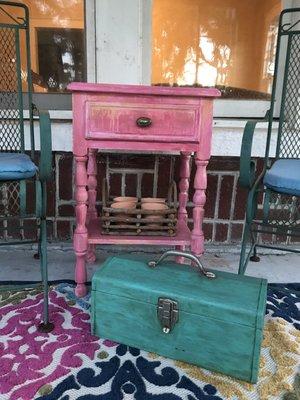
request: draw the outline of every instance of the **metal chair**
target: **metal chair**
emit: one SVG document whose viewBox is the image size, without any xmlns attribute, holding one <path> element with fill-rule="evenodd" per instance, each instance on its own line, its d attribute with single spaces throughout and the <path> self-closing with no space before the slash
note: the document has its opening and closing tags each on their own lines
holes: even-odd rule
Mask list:
<svg viewBox="0 0 300 400">
<path fill-rule="evenodd" d="M 299 249 L 273 244 L 258 242 L 258 234 L 270 234 L 276 237 L 284 235 L 290 242 L 292 238 L 300 237 L 300 204 L 299 200 L 300 194 L 300 21 L 299 16 L 300 8 L 285 10 L 280 14 L 274 76 L 270 109 L 265 117 L 268 122 L 268 129 L 264 162 L 262 171 L 256 178 L 255 163 L 251 158 L 251 150 L 254 133 L 257 120 L 248 121 L 245 127 L 242 143 L 239 184 L 249 190 L 246 207 L 246 217 L 243 235 L 239 267 L 239 274 L 244 274 L 249 260 L 254 261 L 259 261 L 257 254 L 257 247 L 272 248 L 279 250 L 288 250 L 296 253 L 300 253 Z M 281 51 L 286 56 L 285 60 L 280 107 L 275 159 L 270 159 L 270 152 L 271 136 L 274 125 L 275 94 L 278 85 L 278 68 Z M 262 210 L 257 206 L 262 198 Z M 286 18 L 293 22 L 285 22 Z"/>
<path fill-rule="evenodd" d="M 32 102 L 32 82 L 30 58 L 29 19 L 28 8 L 23 4 L 4 1 L 0 1 L 0 144 L 0 228 L 1 240 L 0 245 L 31 243 L 38 243 L 40 263 L 43 285 L 44 297 L 42 322 L 39 326 L 39 331 L 50 332 L 54 326 L 49 320 L 48 311 L 47 237 L 46 224 L 46 182 L 52 179 L 52 160 L 50 119 L 48 111 L 39 111 Z M 34 162 L 35 150 L 34 122 L 37 118 L 39 122 L 40 138 L 40 154 L 38 168 Z M 26 230 L 34 231 L 34 238 L 27 238 Z M 35 206 L 31 207 L 33 202 L 35 196 Z M 27 155 L 25 149 L 30 149 Z M 27 193 L 31 188 L 33 193 Z"/>
</svg>

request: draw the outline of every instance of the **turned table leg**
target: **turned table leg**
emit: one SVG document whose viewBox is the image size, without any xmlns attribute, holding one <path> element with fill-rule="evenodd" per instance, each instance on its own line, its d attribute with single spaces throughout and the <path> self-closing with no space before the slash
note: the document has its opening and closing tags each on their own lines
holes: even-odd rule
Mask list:
<svg viewBox="0 0 300 400">
<path fill-rule="evenodd" d="M 194 181 L 194 185 L 195 191 L 193 198 L 194 207 L 193 210 L 193 227 L 191 239 L 191 249 L 193 253 L 197 256 L 203 255 L 204 249 L 204 237 L 202 228 L 204 216 L 204 207 L 206 200 L 206 196 L 205 192 L 207 185 L 207 177 L 206 168 L 208 161 L 201 160 L 196 152 L 195 157 L 196 169 L 196 173 Z"/>
<path fill-rule="evenodd" d="M 96 160 L 97 150 L 93 149 L 89 149 L 88 156 L 87 172 L 88 178 L 87 177 L 88 187 L 88 197 L 87 220 L 88 225 L 89 221 L 97 218 L 96 202 L 97 190 L 97 167 Z M 92 263 L 96 261 L 95 249 L 95 245 L 89 243 L 86 258 L 87 263 Z"/>
<path fill-rule="evenodd" d="M 187 224 L 188 215 L 186 210 L 189 194 L 190 168 L 190 164 L 191 152 L 182 152 L 181 155 L 180 176 L 179 189 L 179 199 L 178 222 L 180 224 Z M 179 263 L 183 263 L 187 261 L 182 257 L 177 257 L 176 260 Z M 186 249 L 186 246 L 176 246 L 176 249 L 183 251 Z"/>
<path fill-rule="evenodd" d="M 76 187 L 75 192 L 76 208 L 75 206 L 76 220 L 76 228 L 74 234 L 74 246 L 76 257 L 75 276 L 75 280 L 77 284 L 75 291 L 75 294 L 79 297 L 86 295 L 86 268 L 85 261 L 88 245 L 88 237 L 86 223 L 88 194 L 86 189 L 87 183 L 87 173 L 86 166 L 87 156 L 75 156 L 76 168 L 75 183 Z"/>
</svg>

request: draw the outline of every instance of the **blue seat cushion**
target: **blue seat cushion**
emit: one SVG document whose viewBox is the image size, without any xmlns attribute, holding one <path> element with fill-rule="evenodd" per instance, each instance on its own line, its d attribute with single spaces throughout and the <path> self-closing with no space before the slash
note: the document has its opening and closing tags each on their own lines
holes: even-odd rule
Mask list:
<svg viewBox="0 0 300 400">
<path fill-rule="evenodd" d="M 0 181 L 15 180 L 20 180 L 30 178 L 36 175 L 37 169 L 36 165 L 32 161 L 28 155 L 21 153 L 0 153 Z"/>
<path fill-rule="evenodd" d="M 284 193 L 297 196 L 300 196 L 300 160 L 294 159 L 282 159 L 274 162 L 272 166 L 266 173 L 264 179 L 264 185 L 268 188 L 272 189 L 280 193 Z"/>
</svg>

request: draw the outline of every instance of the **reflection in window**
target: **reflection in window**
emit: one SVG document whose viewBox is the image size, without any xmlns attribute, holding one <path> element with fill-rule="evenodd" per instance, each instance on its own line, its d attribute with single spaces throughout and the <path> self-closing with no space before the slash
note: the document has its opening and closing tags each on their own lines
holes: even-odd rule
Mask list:
<svg viewBox="0 0 300 400">
<path fill-rule="evenodd" d="M 264 65 L 263 79 L 267 88 L 268 92 L 271 92 L 273 78 L 275 67 L 276 46 L 277 42 L 277 35 L 278 17 L 276 17 L 269 26 L 269 30 L 268 30 L 266 47 Z"/>
<path fill-rule="evenodd" d="M 84 0 L 24 0 L 20 3 L 26 4 L 29 9 L 30 21 L 30 36 L 32 80 L 35 92 L 64 91 L 68 83 L 74 80 L 80 81 L 85 80 L 86 71 L 84 41 Z M 26 90 L 27 65 L 25 59 L 21 59 L 23 82 L 23 90 Z M 15 19 L 23 15 L 23 11 L 18 7 L 10 7 L 10 12 L 13 12 Z M 26 47 L 24 31 L 20 31 L 20 38 L 22 53 Z M 5 13 L 0 14 L 0 22 L 7 22 L 5 19 Z"/>
<path fill-rule="evenodd" d="M 281 0 L 261 0 L 257 1 L 241 0 L 153 0 L 153 23 L 152 30 L 153 34 L 152 47 L 152 83 L 168 85 L 211 86 L 218 86 L 222 91 L 224 96 L 231 97 L 256 98 L 269 98 L 273 74 L 272 67 L 274 63 L 277 28 L 276 20 L 281 10 Z"/>
<path fill-rule="evenodd" d="M 39 74 L 42 79 L 45 86 L 49 91 L 63 91 L 70 82 L 75 81 L 84 81 L 84 55 L 83 51 L 84 47 L 84 34 L 83 30 L 75 29 L 53 29 L 41 28 L 37 30 L 38 54 L 38 60 Z"/>
</svg>

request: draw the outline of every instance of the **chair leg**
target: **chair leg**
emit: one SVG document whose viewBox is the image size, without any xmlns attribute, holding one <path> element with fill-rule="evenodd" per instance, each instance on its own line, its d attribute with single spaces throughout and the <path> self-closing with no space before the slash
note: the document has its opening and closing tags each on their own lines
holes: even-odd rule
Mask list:
<svg viewBox="0 0 300 400">
<path fill-rule="evenodd" d="M 41 228 L 40 226 L 41 231 L 40 246 L 41 253 L 40 254 L 40 261 L 41 271 L 43 286 L 43 310 L 42 321 L 37 329 L 41 332 L 51 332 L 54 328 L 54 324 L 49 321 L 49 309 L 48 286 L 48 279 L 47 262 L 47 258 L 46 227 L 46 221 L 44 218 L 41 222 Z"/>
<path fill-rule="evenodd" d="M 43 289 L 43 310 L 42 321 L 38 327 L 38 331 L 46 333 L 51 332 L 54 328 L 54 324 L 49 321 L 49 308 L 48 285 L 48 276 L 47 253 L 47 232 L 45 212 L 46 208 L 46 184 L 42 182 L 42 203 L 43 207 L 42 214 L 40 229 L 40 239 L 39 243 L 40 261 L 41 273 L 42 277 Z"/>
<path fill-rule="evenodd" d="M 260 262 L 260 258 L 257 254 L 257 248 L 254 244 L 253 253 L 254 254 L 250 257 L 250 261 L 253 262 Z"/>
<path fill-rule="evenodd" d="M 41 241 L 39 241 L 38 246 L 38 251 L 33 255 L 34 259 L 39 260 L 40 260 L 41 254 Z"/>
<path fill-rule="evenodd" d="M 254 235 L 252 231 L 250 231 L 251 239 L 252 240 L 253 252 L 252 256 L 248 259 L 250 259 L 250 261 L 254 262 L 258 262 L 260 261 L 260 257 L 257 254 L 257 250 L 256 241 Z"/>
<path fill-rule="evenodd" d="M 247 255 L 246 256 L 247 245 L 251 236 L 250 229 L 249 225 L 246 222 L 244 229 L 242 241 L 240 257 L 238 274 L 243 275 L 245 275 L 244 274 L 246 270 L 249 258 L 249 254 Z"/>
</svg>

